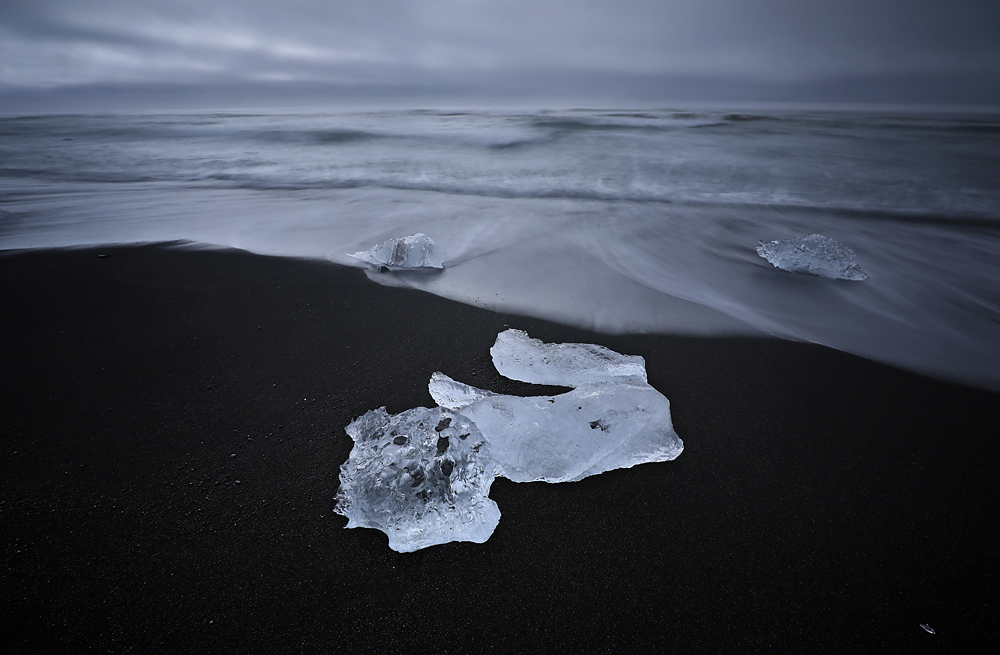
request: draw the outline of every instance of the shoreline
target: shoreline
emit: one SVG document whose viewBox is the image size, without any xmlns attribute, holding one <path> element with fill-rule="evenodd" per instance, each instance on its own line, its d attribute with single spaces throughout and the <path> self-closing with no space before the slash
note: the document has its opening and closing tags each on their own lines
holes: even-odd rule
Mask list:
<svg viewBox="0 0 1000 655">
<path fill-rule="evenodd" d="M 533 318 L 495 313 L 413 290 L 375 284 L 362 271 L 325 262 L 165 243 L 0 253 L 6 394 L 0 481 L 4 550 L 2 636 L 18 653 L 56 650 L 388 652 L 427 645 L 442 652 L 620 650 L 624 648 L 873 650 L 980 649 L 997 644 L 1000 503 L 994 490 L 1000 395 L 911 373 L 817 345 L 762 338 L 598 334 Z M 332 513 L 340 468 L 353 444 L 342 428 L 357 416 L 384 404 L 391 413 L 432 404 L 426 385 L 432 371 L 493 391 L 526 395 L 540 389 L 499 377 L 488 349 L 506 326 L 546 341 L 596 343 L 645 358 L 649 382 L 670 400 L 674 425 L 686 448 L 680 458 L 559 485 L 495 481 L 491 493 L 503 516 L 486 544 L 451 543 L 408 554 L 393 553 L 381 531 L 343 529 L 346 519 Z"/>
</svg>

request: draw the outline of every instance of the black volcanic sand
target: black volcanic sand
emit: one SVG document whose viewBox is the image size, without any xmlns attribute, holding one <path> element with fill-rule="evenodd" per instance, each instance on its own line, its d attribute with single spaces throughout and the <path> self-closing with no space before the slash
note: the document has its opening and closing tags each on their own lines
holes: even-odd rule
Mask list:
<svg viewBox="0 0 1000 655">
<path fill-rule="evenodd" d="M 648 652 L 652 650 L 855 652 L 983 651 L 1000 645 L 997 479 L 1000 395 L 924 378 L 818 346 L 770 340 L 601 335 L 529 318 L 491 313 L 419 292 L 376 285 L 357 270 L 319 262 L 168 245 L 6 253 L 0 257 L 3 357 L 0 523 L 2 537 L 0 639 L 16 652 Z M 497 333 L 510 325 L 546 341 L 592 342 L 645 358 L 651 384 L 668 397 L 686 450 L 676 461 L 611 472 L 573 484 L 517 484 L 498 479 L 491 492 L 503 515 L 498 529 L 486 544 L 452 543 L 404 555 L 390 551 L 381 531 L 343 529 L 347 519 L 333 513 L 339 470 L 353 444 L 342 428 L 354 418 L 384 404 L 392 413 L 432 404 L 426 385 L 433 370 L 494 391 L 537 394 L 539 388 L 500 379 L 488 354 Z"/>
</svg>

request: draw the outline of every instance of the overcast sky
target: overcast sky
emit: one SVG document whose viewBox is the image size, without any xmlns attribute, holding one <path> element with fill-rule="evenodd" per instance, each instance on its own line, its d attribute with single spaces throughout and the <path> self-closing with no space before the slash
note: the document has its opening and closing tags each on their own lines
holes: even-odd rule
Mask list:
<svg viewBox="0 0 1000 655">
<path fill-rule="evenodd" d="M 572 100 L 624 104 L 676 100 L 976 102 L 1000 102 L 1000 0 L 281 0 L 0 0 L 0 103 L 150 104 L 342 102 L 482 102 Z"/>
</svg>

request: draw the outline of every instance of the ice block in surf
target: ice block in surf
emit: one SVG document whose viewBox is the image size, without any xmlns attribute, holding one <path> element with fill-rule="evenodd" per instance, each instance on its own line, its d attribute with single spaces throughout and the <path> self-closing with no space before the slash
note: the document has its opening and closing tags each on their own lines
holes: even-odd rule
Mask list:
<svg viewBox="0 0 1000 655">
<path fill-rule="evenodd" d="M 831 238 L 816 233 L 804 237 L 766 242 L 760 240 L 757 245 L 757 253 L 777 268 L 794 273 L 805 273 L 827 278 L 860 281 L 865 280 L 867 276 L 857 263 L 854 252 L 848 247 Z"/>
<path fill-rule="evenodd" d="M 375 246 L 371 250 L 349 254 L 376 267 L 385 267 L 393 269 L 443 268 L 443 255 L 433 240 L 425 234 L 418 233 L 406 237 L 390 239 Z"/>
</svg>

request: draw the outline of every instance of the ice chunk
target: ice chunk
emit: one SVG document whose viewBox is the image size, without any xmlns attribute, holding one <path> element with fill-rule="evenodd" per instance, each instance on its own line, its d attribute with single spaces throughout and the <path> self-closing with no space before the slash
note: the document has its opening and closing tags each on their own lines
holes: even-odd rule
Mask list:
<svg viewBox="0 0 1000 655">
<path fill-rule="evenodd" d="M 625 377 L 634 376 L 646 381 L 645 363 L 643 357 L 622 355 L 600 345 L 572 343 L 562 344 L 548 344 L 536 339 L 532 339 L 523 331 L 510 329 L 499 334 L 491 352 L 494 364 L 498 371 L 507 378 L 537 384 L 575 387 L 579 385 Z"/>
<path fill-rule="evenodd" d="M 502 475 L 516 482 L 541 481 L 554 482 L 573 481 L 610 470 L 677 458 L 684 445 L 673 429 L 668 400 L 647 383 L 644 360 L 590 344 L 545 344 L 516 329 L 500 333 L 491 351 L 496 369 L 513 379 L 575 387 L 569 392 L 553 396 L 523 397 L 498 394 L 460 383 L 437 371 L 430 377 L 429 390 L 439 408 L 416 408 L 391 417 L 383 408 L 369 412 L 346 427 L 355 444 L 348 461 L 342 466 L 337 512 L 349 518 L 348 527 L 371 527 L 387 532 L 391 549 L 404 552 L 450 541 L 485 542 L 498 524 L 500 512 L 488 495 L 494 476 Z"/>
<path fill-rule="evenodd" d="M 496 503 L 487 497 L 494 478 L 494 469 L 489 446 L 476 426 L 467 418 L 443 408 L 416 408 L 391 416 L 382 408 L 368 412 L 346 427 L 355 444 L 350 456 L 341 469 L 336 511 L 349 519 L 347 528 L 364 527 L 379 529 L 388 535 L 390 549 L 407 553 L 428 546 L 454 541 L 485 542 L 498 525 L 500 513 Z"/>
<path fill-rule="evenodd" d="M 618 468 L 626 468 L 642 463 L 673 460 L 683 451 L 683 443 L 673 430 L 669 410 L 669 401 L 650 386 L 633 378 L 625 378 L 620 381 L 580 385 L 571 392 L 554 396 L 526 397 L 489 394 L 470 404 L 455 407 L 476 424 L 490 444 L 497 474 L 517 482 L 543 481 L 550 482 L 573 481 Z M 439 398 L 439 389 L 460 384 L 439 373 L 431 380 L 430 391 L 436 402 L 448 402 L 451 398 Z M 481 391 L 470 386 L 469 396 Z"/>
<path fill-rule="evenodd" d="M 554 396 L 523 397 L 494 394 L 457 382 L 438 372 L 433 375 L 428 388 L 435 402 L 472 419 L 489 443 L 497 474 L 517 482 L 539 481 L 556 482 L 573 481 L 614 469 L 677 458 L 683 449 L 683 443 L 673 429 L 668 400 L 647 383 L 643 358 L 624 356 L 602 347 L 586 344 L 546 344 L 517 329 L 501 333 L 491 351 L 496 368 L 506 376 L 525 381 L 576 387 L 572 391 Z"/>
<path fill-rule="evenodd" d="M 760 240 L 757 245 L 757 253 L 777 268 L 794 273 L 805 273 L 833 279 L 841 279 L 859 281 L 864 280 L 868 277 L 861 269 L 856 260 L 853 251 L 848 247 L 828 237 L 816 233 L 804 237 L 766 242 Z"/>
<path fill-rule="evenodd" d="M 930 634 L 936 634 L 936 631 L 927 624 L 920 624 L 920 627 Z"/>
<path fill-rule="evenodd" d="M 378 267 L 385 266 L 391 269 L 443 268 L 443 256 L 434 241 L 424 234 L 418 233 L 407 237 L 390 239 L 373 247 L 372 250 L 350 254 L 350 256 L 361 260 Z"/>
</svg>

